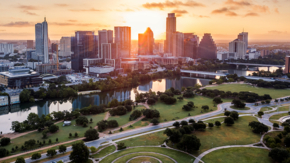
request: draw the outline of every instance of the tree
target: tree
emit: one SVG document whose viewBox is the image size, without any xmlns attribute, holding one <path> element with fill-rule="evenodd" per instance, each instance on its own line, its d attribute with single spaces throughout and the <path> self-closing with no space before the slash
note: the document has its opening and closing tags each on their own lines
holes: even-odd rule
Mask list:
<svg viewBox="0 0 290 163">
<path fill-rule="evenodd" d="M 195 120 L 193 119 L 189 119 L 189 123 L 195 123 Z"/>
<path fill-rule="evenodd" d="M 95 129 L 90 129 L 88 130 L 87 130 L 85 134 L 86 140 L 94 140 L 99 139 L 99 134 L 97 130 Z"/>
<path fill-rule="evenodd" d="M 88 124 L 88 120 L 87 117 L 83 116 L 81 116 L 76 119 L 76 124 L 79 125 L 84 125 L 82 124 L 86 123 Z"/>
<path fill-rule="evenodd" d="M 200 140 L 194 135 L 183 135 L 183 136 L 181 140 L 177 145 L 177 148 L 184 151 L 191 153 L 196 150 L 200 150 L 199 149 L 201 145 Z"/>
<path fill-rule="evenodd" d="M 208 105 L 204 105 L 203 104 L 202 109 L 205 111 L 209 110 L 209 106 Z"/>
<path fill-rule="evenodd" d="M 75 133 L 75 137 L 78 137 L 78 133 L 76 131 Z"/>
<path fill-rule="evenodd" d="M 219 104 L 223 102 L 221 99 L 221 97 L 216 97 L 212 100 L 217 104 Z"/>
<path fill-rule="evenodd" d="M 271 150 L 268 155 L 270 157 L 274 160 L 278 162 L 281 162 L 285 160 L 289 157 L 289 152 L 285 149 L 279 148 L 275 148 Z"/>
<path fill-rule="evenodd" d="M 259 118 L 260 117 L 265 114 L 264 113 L 263 111 L 259 111 L 258 114 Z"/>
<path fill-rule="evenodd" d="M 56 151 L 55 149 L 49 149 L 47 152 L 47 156 L 50 157 L 51 157 L 55 156 L 57 152 Z"/>
<path fill-rule="evenodd" d="M 147 100 L 147 104 L 151 105 L 155 104 L 156 101 L 152 98 L 150 98 Z"/>
<path fill-rule="evenodd" d="M 210 123 L 207 125 L 211 128 L 214 126 L 213 123 Z"/>
<path fill-rule="evenodd" d="M 158 125 L 159 123 L 159 121 L 155 118 L 151 120 L 151 123 L 153 123 L 153 125 Z"/>
<path fill-rule="evenodd" d="M 169 140 L 173 142 L 174 143 L 178 143 L 180 140 L 182 136 L 182 135 L 179 130 L 172 130 L 171 137 L 170 135 Z"/>
<path fill-rule="evenodd" d="M 59 130 L 59 126 L 53 124 L 53 126 L 52 124 L 49 128 L 49 132 L 54 133 L 58 131 Z"/>
<path fill-rule="evenodd" d="M 233 110 L 230 114 L 230 117 L 234 119 L 235 120 L 236 120 L 240 117 L 239 116 L 238 112 L 234 111 Z"/>
<path fill-rule="evenodd" d="M 279 124 L 277 123 L 273 123 L 273 127 L 275 128 L 279 128 Z"/>
<path fill-rule="evenodd" d="M 284 145 L 285 143 L 286 147 L 290 147 L 290 135 L 287 135 L 284 140 Z"/>
<path fill-rule="evenodd" d="M 164 134 L 165 134 L 170 137 L 172 134 L 172 130 L 168 128 L 166 128 L 165 132 L 164 130 Z"/>
<path fill-rule="evenodd" d="M 25 159 L 22 157 L 17 157 L 16 161 L 14 162 L 17 163 L 25 163 Z"/>
<path fill-rule="evenodd" d="M 268 126 L 267 126 L 262 123 L 255 121 L 253 121 L 249 123 L 249 125 L 253 130 L 254 133 L 259 133 L 268 132 L 269 128 L 268 130 Z"/>
<path fill-rule="evenodd" d="M 184 105 L 182 108 L 182 110 L 188 111 L 193 110 L 191 109 L 193 108 L 188 105 Z"/>
<path fill-rule="evenodd" d="M 230 126 L 234 124 L 234 119 L 230 117 L 226 117 L 224 121 L 224 123 L 228 126 Z"/>
<path fill-rule="evenodd" d="M 188 124 L 188 122 L 186 121 L 181 121 L 180 125 L 181 124 L 183 126 L 189 125 Z"/>
<path fill-rule="evenodd" d="M 2 137 L 0 144 L 2 145 L 0 146 L 5 146 L 9 144 L 11 140 L 9 139 L 11 138 L 8 138 L 4 137 L 3 139 Z"/>
<path fill-rule="evenodd" d="M 91 153 L 93 153 L 97 152 L 97 148 L 93 146 L 91 146 L 90 149 Z"/>
<path fill-rule="evenodd" d="M 180 126 L 180 123 L 177 121 L 173 123 L 173 126 L 177 128 Z"/>
<path fill-rule="evenodd" d="M 219 127 L 220 125 L 221 127 L 221 122 L 219 121 L 215 121 L 215 125 Z"/>
<path fill-rule="evenodd" d="M 61 153 L 65 153 L 67 149 L 68 148 L 64 145 L 60 145 L 59 148 L 59 152 Z"/>
<path fill-rule="evenodd" d="M 142 112 L 139 110 L 134 110 L 132 114 L 130 116 L 129 120 L 134 120 L 138 118 L 142 115 Z"/>
<path fill-rule="evenodd" d="M 226 111 L 225 110 L 224 115 L 228 117 L 231 113 L 230 111 Z"/>
<path fill-rule="evenodd" d="M 117 145 L 117 149 L 120 150 L 127 148 L 126 147 L 124 143 L 118 143 Z"/>
<path fill-rule="evenodd" d="M 41 154 L 39 153 L 34 153 L 31 158 L 32 159 L 34 160 L 37 159 L 41 158 Z"/>
<path fill-rule="evenodd" d="M 244 108 L 246 104 L 242 102 L 242 101 L 238 99 L 234 99 L 232 102 L 232 105 L 233 103 L 235 107 L 240 108 Z"/>
<path fill-rule="evenodd" d="M 78 142 L 80 143 L 76 143 L 72 145 L 72 151 L 69 157 L 71 161 L 76 163 L 79 162 L 86 162 L 88 160 L 89 156 L 89 152 L 88 147 L 83 143 L 85 142 Z"/>
</svg>

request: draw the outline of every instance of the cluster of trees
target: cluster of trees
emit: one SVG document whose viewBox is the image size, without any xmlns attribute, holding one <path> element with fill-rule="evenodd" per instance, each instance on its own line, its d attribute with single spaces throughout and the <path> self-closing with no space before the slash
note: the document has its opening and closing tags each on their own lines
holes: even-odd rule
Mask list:
<svg viewBox="0 0 290 163">
<path fill-rule="evenodd" d="M 132 105 L 135 103 L 133 101 L 128 99 L 122 102 L 120 102 L 116 99 L 114 99 L 106 105 L 108 106 L 106 107 L 111 108 L 116 107 L 121 105 L 124 106 L 128 105 Z"/>
<path fill-rule="evenodd" d="M 284 65 L 285 63 L 285 58 L 286 54 L 281 52 L 280 52 L 276 54 L 273 53 L 269 55 L 267 55 L 267 58 L 258 57 L 260 58 L 257 59 L 253 59 L 249 60 L 239 59 L 232 62 L 249 63 L 268 64 L 279 65 Z"/>
<path fill-rule="evenodd" d="M 87 141 L 99 139 L 99 134 L 97 130 L 95 129 L 90 129 L 85 132 L 85 136 Z"/>
<path fill-rule="evenodd" d="M 159 118 L 160 116 L 160 114 L 158 110 L 154 109 L 143 109 L 142 112 L 146 119 L 148 119 Z"/>
<path fill-rule="evenodd" d="M 213 90 L 203 89 L 201 90 L 199 89 L 195 92 L 200 93 L 204 96 L 210 97 L 212 98 L 216 97 L 227 98 L 231 98 L 243 100 L 247 102 L 252 103 L 256 101 L 271 99 L 272 99 L 270 95 L 266 94 L 262 95 L 264 96 L 259 96 L 258 94 L 251 92 L 246 92 L 242 91 L 238 93 L 236 92 L 226 91 L 228 92 L 217 90 L 218 89 Z M 217 99 L 215 99 L 219 101 L 217 102 L 222 102 L 221 100 Z"/>
<path fill-rule="evenodd" d="M 73 162 L 77 163 L 78 162 L 87 162 L 89 158 L 89 151 L 88 147 L 83 143 L 85 142 L 78 142 L 80 143 L 76 143 L 72 145 L 72 151 L 69 157 L 69 159 Z"/>
<path fill-rule="evenodd" d="M 130 105 L 126 105 L 124 106 L 119 106 L 115 108 L 112 108 L 109 112 L 111 116 L 120 115 L 124 115 L 128 112 L 131 112 L 132 110 L 132 106 Z"/>
<path fill-rule="evenodd" d="M 106 130 L 108 128 L 114 128 L 119 126 L 118 122 L 116 120 L 112 120 L 106 121 L 108 120 L 103 120 L 97 123 L 98 129 L 100 132 Z"/>
<path fill-rule="evenodd" d="M 234 104 L 234 107 L 239 108 L 244 108 L 246 104 L 242 102 L 242 101 L 238 99 L 234 99 L 231 104 Z"/>
<path fill-rule="evenodd" d="M 66 87 L 65 85 L 58 85 L 58 87 L 53 83 L 51 84 L 49 84 L 49 86 L 47 89 L 43 88 L 39 88 L 39 90 L 35 92 L 33 89 L 24 89 L 20 94 L 20 99 L 21 103 L 29 102 L 33 102 L 35 101 L 34 99 L 45 99 L 64 98 L 74 97 L 78 96 L 77 91 L 70 87 Z"/>
<path fill-rule="evenodd" d="M 183 93 L 183 97 L 187 98 L 191 98 L 194 97 L 193 89 L 191 87 L 187 87 L 189 88 L 186 88 L 185 92 Z"/>
<path fill-rule="evenodd" d="M 161 95 L 160 98 L 161 101 L 169 105 L 173 104 L 177 101 L 176 98 L 175 98 L 172 96 L 170 96 L 164 93 L 164 94 Z"/>
<path fill-rule="evenodd" d="M 289 88 L 290 86 L 288 82 L 277 81 L 271 82 L 265 81 L 261 79 L 259 80 L 249 80 L 248 78 L 247 82 L 255 85 L 259 87 L 269 88 L 282 89 Z"/>
<path fill-rule="evenodd" d="M 103 113 L 107 110 L 106 109 L 105 105 L 99 105 L 101 106 L 94 105 L 90 105 L 90 106 L 82 108 L 81 110 L 80 108 L 80 113 L 83 115 L 98 114 Z"/>
<path fill-rule="evenodd" d="M 229 68 L 234 66 L 226 64 L 225 63 L 221 63 L 217 60 L 206 60 L 202 59 L 202 60 L 197 61 L 202 64 L 194 65 L 194 63 L 193 62 L 189 62 L 187 65 L 189 70 L 204 71 L 213 70 L 224 69 Z"/>
<path fill-rule="evenodd" d="M 268 126 L 267 126 L 262 123 L 255 121 L 253 121 L 249 123 L 249 125 L 253 130 L 254 133 L 260 133 L 258 134 L 268 132 L 269 129 Z"/>
<path fill-rule="evenodd" d="M 282 69 L 278 69 L 274 72 L 266 71 L 261 70 L 263 71 L 253 72 L 252 75 L 253 76 L 268 77 L 278 77 L 283 75 L 283 70 Z"/>
<path fill-rule="evenodd" d="M 138 71 L 130 72 L 125 76 L 118 75 L 115 79 L 110 78 L 112 77 L 107 77 L 107 79 L 94 82 L 92 81 L 94 80 L 89 80 L 89 82 L 84 82 L 81 84 L 74 86 L 75 90 L 83 91 L 92 90 L 101 90 L 103 91 L 114 90 L 118 88 L 126 88 L 135 87 L 143 83 L 149 82 L 149 81 L 162 78 L 169 77 L 174 77 L 180 75 L 180 70 L 172 70 L 174 71 L 169 70 L 168 71 L 153 73 L 155 74 L 143 74 Z"/>
<path fill-rule="evenodd" d="M 131 113 L 129 120 L 131 120 L 129 121 L 134 120 L 138 118 L 141 117 L 142 113 L 140 110 L 134 110 L 132 114 Z"/>
<path fill-rule="evenodd" d="M 270 157 L 277 162 L 282 163 L 289 163 L 290 161 L 290 155 L 288 150 L 287 149 L 279 148 L 278 149 L 277 147 L 273 149 L 269 152 L 268 156 Z"/>
<path fill-rule="evenodd" d="M 227 111 L 223 114 L 226 116 L 228 116 L 224 119 L 224 123 L 228 126 L 230 126 L 234 124 L 234 121 L 238 119 L 239 117 L 239 116 L 238 112 L 234 111 L 230 112 L 231 111 Z"/>
<path fill-rule="evenodd" d="M 187 104 L 182 107 L 182 110 L 189 111 L 193 109 L 194 107 L 195 109 L 194 103 L 191 101 L 190 100 Z"/>
<path fill-rule="evenodd" d="M 230 75 L 220 77 L 219 79 L 214 79 L 209 82 L 209 84 L 211 84 L 215 83 L 220 84 L 229 82 L 244 81 L 247 79 L 243 76 L 239 77 L 238 76 L 237 74 L 228 74 Z"/>
</svg>

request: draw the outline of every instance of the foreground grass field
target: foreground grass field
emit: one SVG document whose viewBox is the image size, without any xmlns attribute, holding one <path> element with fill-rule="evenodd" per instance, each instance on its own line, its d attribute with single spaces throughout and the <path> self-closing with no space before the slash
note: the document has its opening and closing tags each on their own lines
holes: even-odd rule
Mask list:
<svg viewBox="0 0 290 163">
<path fill-rule="evenodd" d="M 89 123 L 88 126 L 88 127 L 77 126 L 75 120 L 70 121 L 73 123 L 69 126 L 62 126 L 63 124 L 63 122 L 61 122 L 55 125 L 59 126 L 59 131 L 55 132 L 57 133 L 50 134 L 49 132 L 47 140 L 42 138 L 42 132 L 40 132 L 36 131 L 28 134 L 11 140 L 11 143 L 7 146 L 3 147 L 11 151 L 12 147 L 18 146 L 20 149 L 23 144 L 24 146 L 24 142 L 31 139 L 40 140 L 38 141 L 43 142 L 43 140 L 45 140 L 45 145 L 50 145 L 52 144 L 48 144 L 49 139 L 51 139 L 52 143 L 54 143 L 56 142 L 56 138 L 58 138 L 58 142 L 63 142 L 75 139 L 82 137 L 84 137 L 84 133 L 89 129 L 89 126 L 93 126 L 92 127 L 96 126 L 96 123 L 100 121 L 104 118 L 105 113 L 102 113 L 102 114 L 86 116 L 90 121 L 90 117 L 91 118 L 93 119 L 93 123 Z M 72 138 L 69 138 L 69 133 L 72 133 Z M 74 137 L 75 132 L 76 133 L 78 133 L 78 137 Z M 20 151 L 19 149 L 15 154 L 16 153 Z"/>
<path fill-rule="evenodd" d="M 202 159 L 205 163 L 231 163 L 235 162 L 242 163 L 273 163 L 273 162 L 269 156 L 268 158 L 268 155 L 269 151 L 265 149 L 251 148 L 241 147 L 243 148 L 232 148 L 222 149 L 215 151 L 212 152 L 204 156 Z"/>
<path fill-rule="evenodd" d="M 178 100 L 177 101 L 175 104 L 171 105 L 166 105 L 165 103 L 158 101 L 155 105 L 149 106 L 152 108 L 150 109 L 155 109 L 159 111 L 160 112 L 160 116 L 159 121 L 162 122 L 176 120 L 188 117 L 188 114 L 192 115 L 191 116 L 203 114 L 206 113 L 202 110 L 202 106 L 204 105 L 208 105 L 209 107 L 208 113 L 211 110 L 217 110 L 217 108 L 218 107 L 214 106 L 213 100 L 214 99 L 201 96 L 197 96 L 193 98 L 184 98 L 182 101 Z M 199 108 L 194 108 L 194 109 L 190 111 L 186 111 L 182 110 L 183 105 L 185 105 L 190 101 L 191 101 Z M 229 99 L 222 99 L 224 103 L 225 102 L 230 102 L 233 100 Z M 179 96 L 174 96 L 177 97 Z"/>
<path fill-rule="evenodd" d="M 136 147 L 138 148 L 131 148 L 123 150 L 122 150 L 111 155 L 107 157 L 100 161 L 100 163 L 107 163 L 111 162 L 117 158 L 125 155 L 130 153 L 139 152 L 151 152 L 163 154 L 168 156 L 172 158 L 178 162 L 183 163 L 192 163 L 195 159 L 195 158 L 187 154 L 173 150 L 160 147 L 144 147 L 140 148 Z"/>
<path fill-rule="evenodd" d="M 224 123 L 219 127 L 214 126 L 213 128 L 208 128 L 204 131 L 199 131 L 192 133 L 195 135 L 200 139 L 201 145 L 200 150 L 193 153 L 193 154 L 197 156 L 203 152 L 212 148 L 221 146 L 230 145 L 245 145 L 254 143 L 259 142 L 260 138 L 260 135 L 258 134 L 253 133 L 251 128 L 248 126 L 249 122 L 253 121 L 257 121 L 257 119 L 253 117 L 244 116 L 246 117 L 241 117 L 237 120 L 233 126 L 226 126 Z M 174 146 L 170 143 L 167 144 L 175 148 L 177 148 Z"/>
<path fill-rule="evenodd" d="M 245 84 L 224 84 L 220 85 L 211 87 L 206 87 L 206 89 L 216 89 L 226 91 L 236 92 L 247 91 L 256 93 L 260 95 L 268 94 L 274 99 L 281 97 L 288 96 L 290 95 L 290 89 L 278 89 L 264 88 L 256 87 Z"/>
</svg>

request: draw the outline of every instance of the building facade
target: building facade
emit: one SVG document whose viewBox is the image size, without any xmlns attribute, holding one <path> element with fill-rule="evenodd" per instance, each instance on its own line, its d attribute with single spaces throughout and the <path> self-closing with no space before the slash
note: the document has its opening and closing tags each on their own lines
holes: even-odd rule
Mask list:
<svg viewBox="0 0 290 163">
<path fill-rule="evenodd" d="M 59 56 L 62 57 L 66 57 L 71 56 L 71 37 L 62 37 L 60 41 L 60 49 Z"/>
<path fill-rule="evenodd" d="M 284 73 L 286 74 L 290 73 L 290 55 L 289 55 L 285 57 L 285 66 Z"/>
<path fill-rule="evenodd" d="M 0 53 L 3 53 L 5 55 L 9 54 L 13 54 L 14 52 L 14 45 L 12 44 L 0 44 Z"/>
<path fill-rule="evenodd" d="M 153 55 L 153 50 L 154 40 L 153 31 L 148 27 L 146 31 L 142 34 L 138 34 L 138 55 Z"/>
<path fill-rule="evenodd" d="M 40 58 L 43 63 L 49 63 L 49 52 L 48 54 L 49 46 L 48 29 L 48 25 L 45 17 L 44 22 L 40 23 L 37 23 L 35 26 L 35 38 L 36 54 L 40 56 L 39 58 Z"/>
<path fill-rule="evenodd" d="M 166 19 L 166 39 L 164 45 L 164 52 L 167 53 L 173 53 L 173 45 L 174 35 L 176 31 L 176 20 L 175 13 L 169 13 L 167 18 Z"/>
<path fill-rule="evenodd" d="M 185 39 L 184 40 L 184 57 L 189 57 L 193 59 L 197 59 L 198 45 L 198 39 L 196 38 L 187 38 Z"/>
<path fill-rule="evenodd" d="M 198 58 L 207 59 L 217 59 L 217 47 L 211 35 L 212 34 L 207 33 L 206 32 L 200 42 L 198 49 Z"/>
<path fill-rule="evenodd" d="M 245 59 L 246 52 L 245 49 L 246 51 L 245 46 L 245 42 L 238 39 L 235 40 L 229 43 L 229 53 L 236 53 L 236 57 L 238 57 L 234 59 Z"/>
<path fill-rule="evenodd" d="M 180 57 L 184 56 L 184 37 L 183 33 L 179 32 L 175 32 L 173 36 L 173 51 L 172 53 L 174 57 Z"/>
<path fill-rule="evenodd" d="M 115 38 L 115 42 L 117 45 L 117 52 L 119 57 L 130 57 L 131 55 L 131 27 L 125 26 L 116 26 L 115 28 L 114 26 Z"/>
<path fill-rule="evenodd" d="M 34 49 L 34 44 L 33 40 L 27 40 L 27 49 Z"/>
</svg>

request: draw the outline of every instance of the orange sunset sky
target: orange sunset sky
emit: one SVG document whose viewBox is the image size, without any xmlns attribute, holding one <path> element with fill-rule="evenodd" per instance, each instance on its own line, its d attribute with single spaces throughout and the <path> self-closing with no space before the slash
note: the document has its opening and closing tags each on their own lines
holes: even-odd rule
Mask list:
<svg viewBox="0 0 290 163">
<path fill-rule="evenodd" d="M 177 30 L 181 32 L 191 32 L 195 33 L 201 37 L 205 33 L 212 33 L 215 40 L 231 40 L 235 39 L 238 33 L 244 30 L 249 33 L 249 37 L 250 41 L 290 41 L 290 0 L 175 0 L 166 1 L 162 0 L 48 0 L 1 0 L 0 5 L 0 39 L 14 40 L 19 39 L 23 40 L 35 38 L 34 33 L 34 25 L 39 22 L 42 22 L 46 15 L 48 26 L 48 32 L 51 40 L 58 40 L 63 36 L 72 36 L 76 30 L 85 30 L 96 31 L 102 29 L 113 29 L 114 26 L 131 26 L 132 34 L 132 39 L 138 39 L 138 33 L 143 33 L 148 26 L 153 30 L 155 39 L 165 39 L 166 21 L 167 13 L 171 12 L 175 12 L 177 16 Z"/>
</svg>

